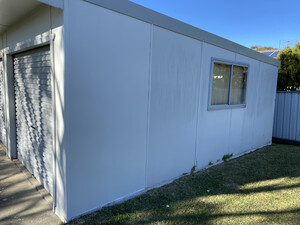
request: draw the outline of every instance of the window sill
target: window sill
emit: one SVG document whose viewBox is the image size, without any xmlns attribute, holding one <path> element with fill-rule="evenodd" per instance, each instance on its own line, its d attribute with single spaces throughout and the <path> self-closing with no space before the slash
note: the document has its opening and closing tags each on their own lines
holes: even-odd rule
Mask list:
<svg viewBox="0 0 300 225">
<path fill-rule="evenodd" d="M 246 108 L 246 104 L 233 105 L 229 105 L 228 104 L 224 105 L 209 105 L 207 110 L 210 111 L 220 110 L 233 109 Z"/>
</svg>

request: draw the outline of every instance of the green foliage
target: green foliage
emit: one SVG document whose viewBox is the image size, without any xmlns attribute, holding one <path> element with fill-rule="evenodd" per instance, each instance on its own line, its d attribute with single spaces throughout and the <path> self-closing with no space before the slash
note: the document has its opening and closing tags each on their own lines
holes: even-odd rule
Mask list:
<svg viewBox="0 0 300 225">
<path fill-rule="evenodd" d="M 258 48 L 258 46 L 256 44 L 255 46 L 252 46 L 249 48 L 254 50 Z"/>
<path fill-rule="evenodd" d="M 277 50 L 279 49 L 268 46 L 260 46 L 254 45 L 256 46 L 251 46 L 250 49 L 252 49 L 256 51 L 264 51 L 273 50 Z"/>
<path fill-rule="evenodd" d="M 281 61 L 281 65 L 278 71 L 278 79 L 277 90 L 280 91 L 295 91 L 300 90 L 300 44 L 298 41 L 295 46 L 291 49 L 288 45 L 282 50 L 278 53 L 277 59 Z"/>
<path fill-rule="evenodd" d="M 210 161 L 208 165 L 210 166 L 214 164 Z"/>
<path fill-rule="evenodd" d="M 191 169 L 190 174 L 193 174 L 195 172 L 196 168 L 195 164 Z"/>
<path fill-rule="evenodd" d="M 229 154 L 227 154 L 222 157 L 222 160 L 225 162 L 233 156 L 233 153 Z"/>
</svg>

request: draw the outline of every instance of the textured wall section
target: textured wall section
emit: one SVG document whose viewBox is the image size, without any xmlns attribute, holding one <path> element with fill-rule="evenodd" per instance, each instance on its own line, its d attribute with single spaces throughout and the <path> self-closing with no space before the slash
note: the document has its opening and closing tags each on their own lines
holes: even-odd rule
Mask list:
<svg viewBox="0 0 300 225">
<path fill-rule="evenodd" d="M 152 186 L 179 176 L 185 172 L 189 172 L 194 165 L 195 153 L 195 147 L 196 125 L 199 88 L 201 53 L 201 42 L 158 27 L 154 26 L 153 34 L 152 57 L 151 92 L 150 111 L 148 163 L 148 186 Z"/>
</svg>

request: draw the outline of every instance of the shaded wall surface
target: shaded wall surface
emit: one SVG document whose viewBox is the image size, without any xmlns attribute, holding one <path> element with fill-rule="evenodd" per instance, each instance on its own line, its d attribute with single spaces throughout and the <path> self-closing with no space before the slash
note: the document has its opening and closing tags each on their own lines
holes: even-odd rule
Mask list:
<svg viewBox="0 0 300 225">
<path fill-rule="evenodd" d="M 6 126 L 5 109 L 5 92 L 4 87 L 5 89 L 4 82 L 4 72 L 3 61 L 4 60 L 0 59 L 0 140 L 5 146 L 7 141 L 6 132 Z"/>
<path fill-rule="evenodd" d="M 49 189 L 56 203 L 55 211 L 63 221 L 67 218 L 67 194 L 65 193 L 66 187 L 66 150 L 65 145 L 66 141 L 65 118 L 65 73 L 64 62 L 65 58 L 64 53 L 64 15 L 62 9 L 53 8 L 48 5 L 40 4 L 35 9 L 18 21 L 17 21 L 0 34 L 0 53 L 2 57 L 3 67 L 0 68 L 1 91 L 5 91 L 0 109 L 3 109 L 0 114 L 0 129 L 2 130 L 1 137 L 5 136 L 8 152 L 17 150 L 12 148 L 14 141 L 17 145 L 16 131 L 12 131 L 12 127 L 16 127 L 15 113 L 16 109 L 15 98 L 15 84 L 18 89 L 20 79 L 14 75 L 18 74 L 14 71 L 13 58 L 17 59 L 14 55 L 46 45 L 51 46 L 50 54 L 43 58 L 49 59 L 48 63 L 51 68 L 50 78 L 47 82 L 48 87 L 55 93 L 57 98 L 49 100 L 50 110 L 55 109 L 55 117 L 46 122 L 51 135 L 45 132 L 41 135 L 43 141 L 38 144 L 50 146 L 47 150 L 47 154 L 40 153 L 35 155 L 29 152 L 25 154 L 14 152 L 15 156 L 8 153 L 8 156 L 19 157 L 31 172 L 47 159 L 49 170 L 43 176 L 52 176 L 57 179 L 49 179 L 48 186 L 44 183 L 44 186 Z M 21 111 L 19 106 L 19 119 L 26 116 L 26 120 L 34 121 L 38 121 L 36 113 L 40 113 L 38 109 L 35 113 L 26 114 Z M 40 67 L 41 63 L 35 65 L 31 63 L 26 65 L 22 65 L 22 71 L 28 71 L 29 77 L 34 79 L 34 71 L 38 69 L 29 69 L 28 65 L 36 67 Z M 19 132 L 22 138 L 30 138 L 30 141 L 35 142 L 35 150 L 37 144 L 36 135 L 30 130 L 31 135 L 24 135 L 24 130 Z M 36 84 L 37 79 L 35 79 L 35 84 L 25 84 L 27 92 L 34 91 L 32 87 L 37 88 L 40 84 Z M 31 103 L 21 100 L 22 107 L 32 107 Z M 27 163 L 25 158 L 35 158 L 31 165 Z M 56 126 L 56 130 L 52 132 L 52 126 Z M 28 63 L 33 59 L 25 59 Z M 44 173 L 39 168 L 39 173 Z M 51 39 L 55 34 L 55 40 Z M 46 97 L 53 97 L 50 94 Z M 24 149 L 28 151 L 28 146 Z M 34 174 L 38 178 L 38 173 Z M 49 188 L 52 184 L 54 188 Z M 44 98 L 40 95 L 39 99 Z M 55 79 L 51 78 L 55 75 Z M 1 123 L 4 119 L 5 123 Z M 45 93 L 40 94 L 45 95 Z"/>
</svg>

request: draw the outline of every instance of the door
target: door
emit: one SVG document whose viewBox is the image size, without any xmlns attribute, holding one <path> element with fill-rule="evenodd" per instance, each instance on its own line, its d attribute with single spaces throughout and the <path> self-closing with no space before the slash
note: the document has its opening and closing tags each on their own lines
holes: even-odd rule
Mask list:
<svg viewBox="0 0 300 225">
<path fill-rule="evenodd" d="M 42 184 L 52 195 L 53 193 L 53 157 L 52 134 L 52 128 L 53 124 L 52 113 L 51 72 L 50 50 L 49 46 L 44 47 L 14 55 L 14 74 L 15 94 L 16 116 L 17 157 L 26 167 Z"/>
</svg>

